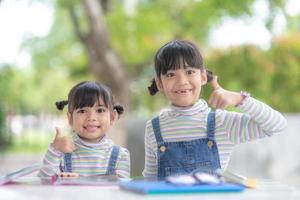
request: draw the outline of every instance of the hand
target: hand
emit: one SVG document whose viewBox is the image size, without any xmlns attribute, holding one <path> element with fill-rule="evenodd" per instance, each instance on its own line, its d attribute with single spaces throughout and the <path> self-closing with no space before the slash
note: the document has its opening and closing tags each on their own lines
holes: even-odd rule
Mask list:
<svg viewBox="0 0 300 200">
<path fill-rule="evenodd" d="M 76 149 L 73 141 L 72 138 L 70 138 L 66 136 L 62 136 L 61 131 L 57 126 L 56 128 L 56 135 L 52 144 L 53 147 L 57 150 L 63 153 L 70 153 L 74 151 Z"/>
<path fill-rule="evenodd" d="M 213 91 L 208 101 L 208 102 L 212 107 L 220 109 L 224 109 L 230 106 L 235 106 L 239 104 L 243 99 L 243 97 L 240 93 L 236 92 L 229 91 L 222 88 L 219 84 L 217 78 L 217 76 L 214 76 L 213 80 L 210 83 L 213 89 Z"/>
<path fill-rule="evenodd" d="M 63 177 L 77 177 L 80 175 L 78 173 L 68 172 L 62 172 L 58 174 L 58 176 Z"/>
</svg>

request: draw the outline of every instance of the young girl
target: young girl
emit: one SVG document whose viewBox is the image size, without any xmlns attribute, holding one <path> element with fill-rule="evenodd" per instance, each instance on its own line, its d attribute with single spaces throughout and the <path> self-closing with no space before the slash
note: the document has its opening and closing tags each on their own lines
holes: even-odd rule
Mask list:
<svg viewBox="0 0 300 200">
<path fill-rule="evenodd" d="M 145 136 L 145 164 L 143 175 L 146 178 L 155 178 L 162 179 L 170 175 L 189 173 L 199 169 L 205 171 L 213 172 L 218 169 L 226 169 L 234 146 L 240 143 L 274 135 L 284 129 L 286 125 L 286 120 L 280 113 L 274 110 L 267 105 L 251 97 L 248 93 L 242 92 L 234 92 L 223 89 L 217 82 L 217 76 L 212 79 L 211 84 L 214 90 L 208 102 L 212 108 L 218 108 L 214 113 L 204 100 L 199 98 L 201 91 L 201 87 L 206 84 L 208 79 L 206 71 L 204 68 L 201 54 L 195 45 L 188 41 L 174 40 L 160 48 L 155 57 L 155 67 L 156 77 L 152 80 L 152 84 L 149 88 L 150 94 L 154 95 L 159 91 L 163 92 L 171 104 L 168 108 L 163 110 L 158 116 L 147 122 Z M 235 106 L 244 113 L 230 112 L 223 109 L 230 106 Z"/>
<path fill-rule="evenodd" d="M 113 125 L 114 121 L 119 115 L 123 113 L 123 107 L 114 103 L 113 97 L 109 88 L 102 84 L 96 82 L 86 81 L 74 86 L 69 93 L 67 101 L 56 102 L 57 108 L 62 111 L 64 106 L 68 104 L 68 111 L 67 115 L 69 123 L 74 133 L 73 139 L 62 135 L 60 129 L 56 128 L 56 135 L 53 142 L 49 146 L 48 151 L 45 156 L 43 162 L 46 165 L 51 165 L 59 171 L 61 176 L 85 176 L 109 174 L 115 174 L 121 178 L 126 178 L 130 177 L 130 158 L 128 150 L 114 144 L 111 140 L 107 138 L 106 134 L 109 128 Z M 51 176 L 51 172 L 46 169 L 42 169 L 39 174 L 40 177 Z"/>
</svg>

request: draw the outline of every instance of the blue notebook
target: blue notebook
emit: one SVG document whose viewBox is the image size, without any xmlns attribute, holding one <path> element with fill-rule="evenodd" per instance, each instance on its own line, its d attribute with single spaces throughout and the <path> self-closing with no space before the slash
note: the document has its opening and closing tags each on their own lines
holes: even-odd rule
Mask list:
<svg viewBox="0 0 300 200">
<path fill-rule="evenodd" d="M 139 193 L 148 194 L 168 194 L 189 193 L 199 193 L 220 192 L 241 192 L 245 190 L 244 186 L 240 185 L 225 183 L 220 184 L 216 185 L 209 184 L 193 185 L 177 185 L 170 183 L 169 183 L 162 181 L 154 181 L 152 182 L 140 180 L 136 180 L 136 181 L 125 182 L 121 182 L 120 184 L 120 188 L 123 189 L 128 190 Z"/>
</svg>

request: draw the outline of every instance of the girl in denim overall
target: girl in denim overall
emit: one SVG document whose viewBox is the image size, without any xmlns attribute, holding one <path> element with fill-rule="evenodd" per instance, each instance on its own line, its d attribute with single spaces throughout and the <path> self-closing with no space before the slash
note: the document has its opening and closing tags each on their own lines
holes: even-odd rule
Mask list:
<svg viewBox="0 0 300 200">
<path fill-rule="evenodd" d="M 280 113 L 274 110 L 265 104 L 251 97 L 248 93 L 242 92 L 234 92 L 223 89 L 217 82 L 217 77 L 213 75 L 204 69 L 202 57 L 198 49 L 192 42 L 179 40 L 175 40 L 166 44 L 159 49 L 155 57 L 155 68 L 156 76 L 152 81 L 152 85 L 148 88 L 151 95 L 155 95 L 159 91 L 163 92 L 171 104 L 169 108 L 165 109 L 157 116 L 147 122 L 145 137 L 145 167 L 143 173 L 145 178 L 151 178 L 164 179 L 166 176 L 190 173 L 196 170 L 201 170 L 212 173 L 218 169 L 225 169 L 229 161 L 230 155 L 233 149 L 234 145 L 244 142 L 267 136 L 271 136 L 283 130 L 286 125 L 286 121 Z M 205 100 L 199 99 L 201 91 L 201 87 L 208 82 L 210 82 L 213 90 L 208 102 L 213 107 L 218 109 L 213 113 Z M 244 113 L 230 112 L 223 110 L 230 106 L 234 106 L 240 109 Z M 257 113 L 262 110 L 265 112 Z"/>
<path fill-rule="evenodd" d="M 73 176 L 110 175 L 114 174 L 122 178 L 126 178 L 130 177 L 130 159 L 128 150 L 114 144 L 111 140 L 106 137 L 107 132 L 114 122 L 123 112 L 123 107 L 115 104 L 110 89 L 104 85 L 97 82 L 85 81 L 74 86 L 69 93 L 67 101 L 61 101 L 56 103 L 57 109 L 63 110 L 64 106 L 68 104 L 68 111 L 67 115 L 69 124 L 73 130 L 73 137 L 62 136 L 60 129 L 56 127 L 56 135 L 53 142 L 49 146 L 48 151 L 44 157 L 43 164 L 51 166 L 58 171 L 59 176 Z M 42 177 L 47 176 L 51 176 L 51 172 L 46 169 L 42 169 L 39 175 Z"/>
</svg>

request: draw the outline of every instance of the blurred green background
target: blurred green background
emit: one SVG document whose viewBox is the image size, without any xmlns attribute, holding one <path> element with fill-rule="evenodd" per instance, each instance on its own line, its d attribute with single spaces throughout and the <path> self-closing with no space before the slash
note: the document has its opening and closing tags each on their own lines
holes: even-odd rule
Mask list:
<svg viewBox="0 0 300 200">
<path fill-rule="evenodd" d="M 152 97 L 147 93 L 147 88 L 154 74 L 153 59 L 156 52 L 163 44 L 175 38 L 191 40 L 197 43 L 204 56 L 204 64 L 219 76 L 219 81 L 224 88 L 237 91 L 244 90 L 283 113 L 300 113 L 300 12 L 293 12 L 293 5 L 298 1 L 270 0 L 153 0 L 25 0 L 21 2 L 29 8 L 37 6 L 50 13 L 50 21 L 38 21 L 38 14 L 31 19 L 24 18 L 13 15 L 8 18 L 1 17 L 0 22 L 8 27 L 21 27 L 28 19 L 40 23 L 34 29 L 45 26 L 49 27 L 48 31 L 41 35 L 24 33 L 18 54 L 27 55 L 25 61 L 0 62 L 0 146 L 2 153 L 13 153 L 28 152 L 40 154 L 44 153 L 54 134 L 54 126 L 62 126 L 67 133 L 66 112 L 58 112 L 54 105 L 54 101 L 66 99 L 69 90 L 76 83 L 87 79 L 100 81 L 111 87 L 116 97 L 126 107 L 126 114 L 117 126 L 119 133 L 111 136 L 120 144 L 128 146 L 128 119 L 143 120 L 148 118 L 168 103 L 162 95 Z M 20 1 L 1 0 L 0 7 L 3 11 L 16 8 Z M 3 41 L 15 34 L 1 28 Z M 205 85 L 203 98 L 207 99 L 211 90 Z M 2 55 L 7 49 L 2 45 L 1 49 Z M 262 35 L 262 43 L 257 42 Z M 243 29 L 237 25 L 243 24 Z M 260 26 L 253 26 L 256 22 Z M 140 137 L 144 134 L 142 129 Z M 4 35 L 5 30 L 8 34 Z"/>
</svg>

